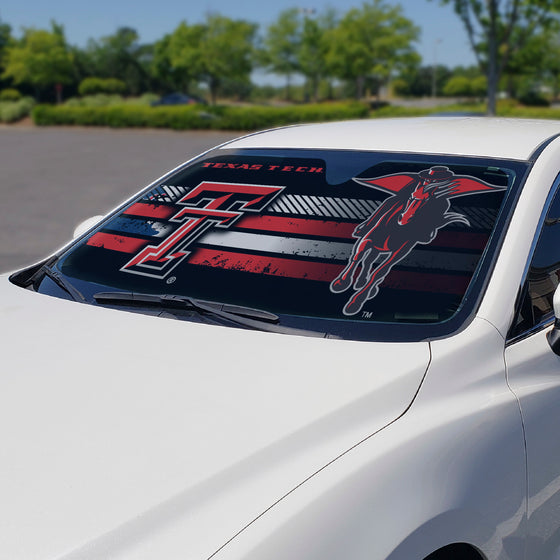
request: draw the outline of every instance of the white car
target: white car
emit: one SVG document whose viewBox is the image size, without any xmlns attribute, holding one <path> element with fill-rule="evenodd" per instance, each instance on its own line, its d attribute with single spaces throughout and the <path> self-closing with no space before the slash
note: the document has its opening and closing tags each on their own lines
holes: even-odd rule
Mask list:
<svg viewBox="0 0 560 560">
<path fill-rule="evenodd" d="M 426 118 L 296 126 L 250 135 L 218 147 L 174 170 L 91 226 L 45 261 L 0 279 L 3 369 L 0 379 L 0 559 L 14 560 L 558 560 L 560 554 L 560 329 L 553 321 L 560 313 L 560 197 L 560 123 L 478 118 Z"/>
</svg>

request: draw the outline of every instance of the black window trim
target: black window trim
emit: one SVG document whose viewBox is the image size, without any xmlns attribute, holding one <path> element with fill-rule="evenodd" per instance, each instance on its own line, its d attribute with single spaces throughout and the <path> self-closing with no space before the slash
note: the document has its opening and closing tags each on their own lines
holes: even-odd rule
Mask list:
<svg viewBox="0 0 560 560">
<path fill-rule="evenodd" d="M 529 337 L 547 328 L 553 324 L 555 319 L 553 314 L 545 316 L 540 322 L 524 331 L 513 336 L 510 333 L 514 322 L 520 311 L 524 295 L 524 288 L 527 282 L 530 269 L 543 226 L 551 206 L 557 194 L 560 194 L 560 172 L 556 177 L 551 187 L 542 210 L 533 239 L 527 260 L 522 275 L 516 298 L 512 323 L 509 328 L 506 338 L 506 347 Z"/>
</svg>

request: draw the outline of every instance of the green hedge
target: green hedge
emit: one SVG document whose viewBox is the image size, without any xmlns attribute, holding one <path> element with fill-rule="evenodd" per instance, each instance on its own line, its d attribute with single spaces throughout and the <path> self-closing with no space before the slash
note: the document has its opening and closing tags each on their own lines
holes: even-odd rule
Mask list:
<svg viewBox="0 0 560 560">
<path fill-rule="evenodd" d="M 0 101 L 0 122 L 9 123 L 17 122 L 30 114 L 34 104 L 34 99 L 30 97 L 25 97 L 17 101 Z"/>
<path fill-rule="evenodd" d="M 78 91 L 81 96 L 100 94 L 100 93 L 107 94 L 121 94 L 125 92 L 126 88 L 126 84 L 121 80 L 113 78 L 106 78 L 88 77 L 81 81 L 78 87 Z"/>
<path fill-rule="evenodd" d="M 345 102 L 279 107 L 257 106 L 243 107 L 231 106 L 203 107 L 194 105 L 186 106 L 164 106 L 150 107 L 139 105 L 115 105 L 96 107 L 92 106 L 40 105 L 34 108 L 32 118 L 37 125 L 79 125 L 92 126 L 168 128 L 180 130 L 194 129 L 253 130 L 295 123 L 364 118 L 368 116 L 369 110 L 366 104 L 355 102 Z"/>
<path fill-rule="evenodd" d="M 159 99 L 158 95 L 151 93 L 146 93 L 136 97 L 125 98 L 118 94 L 106 94 L 100 93 L 100 94 L 81 96 L 83 97 L 74 97 L 70 98 L 64 102 L 64 105 L 68 107 L 102 107 L 120 105 L 141 105 L 150 106 L 151 103 Z"/>
<path fill-rule="evenodd" d="M 22 95 L 17 89 L 13 88 L 5 88 L 7 89 L 0 90 L 0 101 L 19 101 L 22 97 Z"/>
<path fill-rule="evenodd" d="M 516 117 L 536 119 L 549 119 L 560 120 L 560 109 L 556 108 L 536 107 L 519 107 L 498 108 L 499 116 L 510 117 Z"/>
</svg>

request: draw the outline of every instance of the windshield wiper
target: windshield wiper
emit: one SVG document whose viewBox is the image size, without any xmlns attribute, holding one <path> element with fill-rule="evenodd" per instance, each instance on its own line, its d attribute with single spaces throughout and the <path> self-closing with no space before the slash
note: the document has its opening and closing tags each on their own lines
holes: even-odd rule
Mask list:
<svg viewBox="0 0 560 560">
<path fill-rule="evenodd" d="M 86 301 L 85 297 L 71 284 L 57 271 L 53 269 L 46 263 L 40 270 L 39 272 L 50 278 L 54 283 L 69 294 L 75 301 L 85 303 Z"/>
<path fill-rule="evenodd" d="M 224 303 L 203 301 L 185 296 L 166 294 L 152 294 L 128 292 L 99 292 L 93 296 L 98 304 L 150 308 L 156 308 L 164 310 L 178 310 L 193 311 L 201 315 L 207 315 L 211 318 L 218 318 L 250 329 L 289 334 L 297 334 L 309 336 L 325 337 L 325 333 L 318 333 L 279 325 L 279 317 L 271 312 L 253 308 L 228 304 Z"/>
</svg>

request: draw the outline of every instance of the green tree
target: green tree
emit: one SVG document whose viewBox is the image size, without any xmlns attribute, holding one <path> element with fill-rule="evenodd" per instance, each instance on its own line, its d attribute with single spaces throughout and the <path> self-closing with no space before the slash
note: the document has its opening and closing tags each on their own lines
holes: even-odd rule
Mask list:
<svg viewBox="0 0 560 560">
<path fill-rule="evenodd" d="M 257 28 L 256 24 L 241 20 L 235 20 L 219 15 L 209 15 L 204 27 L 205 32 L 200 45 L 200 53 L 202 68 L 202 77 L 209 87 L 212 102 L 215 103 L 222 80 L 233 80 L 239 82 L 247 81 L 253 69 L 254 59 L 254 44 Z"/>
<path fill-rule="evenodd" d="M 452 97 L 481 97 L 485 95 L 487 87 L 486 77 L 479 75 L 475 77 L 468 77 L 465 75 L 456 75 L 449 78 L 444 87 L 443 90 L 444 95 Z"/>
<path fill-rule="evenodd" d="M 462 96 L 467 97 L 471 95 L 470 81 L 467 77 L 463 76 L 453 76 L 448 80 L 443 89 L 443 93 L 447 96 L 454 97 Z"/>
<path fill-rule="evenodd" d="M 136 30 L 129 27 L 119 27 L 114 34 L 103 37 L 99 40 L 89 40 L 85 55 L 89 63 L 89 76 L 120 79 L 125 82 L 129 93 L 137 94 L 150 88 L 150 71 L 149 71 L 152 55 L 151 46 L 141 44 Z"/>
<path fill-rule="evenodd" d="M 496 101 L 499 80 L 514 54 L 524 48 L 530 38 L 543 30 L 550 29 L 558 24 L 554 12 L 560 11 L 560 0 L 469 0 L 439 0 L 444 4 L 451 4 L 464 25 L 472 48 L 476 56 L 481 69 L 487 77 L 488 87 L 487 91 L 488 99 L 487 112 L 491 115 L 496 115 Z"/>
<path fill-rule="evenodd" d="M 264 67 L 277 74 L 285 76 L 286 80 L 285 96 L 288 101 L 291 96 L 290 92 L 292 77 L 295 73 L 299 72 L 300 66 L 298 55 L 300 51 L 301 41 L 301 23 L 300 12 L 296 7 L 282 11 L 279 15 L 277 20 L 267 28 L 259 58 L 261 63 Z"/>
<path fill-rule="evenodd" d="M 327 34 L 329 49 L 327 59 L 332 74 L 341 79 L 355 82 L 357 98 L 363 97 L 367 78 L 373 82 L 375 87 L 389 79 L 393 71 L 402 67 L 419 58 L 411 45 L 419 36 L 419 31 L 410 20 L 405 17 L 400 6 L 390 6 L 382 0 L 372 0 L 358 8 L 354 8 L 348 11 L 337 26 Z"/>
<path fill-rule="evenodd" d="M 555 33 L 547 33 L 543 39 L 542 55 L 540 58 L 542 66 L 541 71 L 544 78 L 549 80 L 552 89 L 553 99 L 557 100 L 560 93 L 560 37 Z"/>
<path fill-rule="evenodd" d="M 31 84 L 35 89 L 37 98 L 40 98 L 42 92 L 46 87 L 65 84 L 72 82 L 74 78 L 73 58 L 67 45 L 62 27 L 53 22 L 51 31 L 29 28 L 24 30 L 23 37 L 6 48 L 5 68 L 3 74 L 3 78 L 11 78 L 15 84 Z"/>
<path fill-rule="evenodd" d="M 206 29 L 203 24 L 189 25 L 183 20 L 169 37 L 157 45 L 155 52 L 154 62 L 160 66 L 160 72 L 164 72 L 167 64 L 169 71 L 168 77 L 172 84 L 178 86 L 173 88 L 189 93 L 191 82 L 200 80 L 203 71 L 203 67 L 200 50 L 200 46 Z"/>
<path fill-rule="evenodd" d="M 301 73 L 308 81 L 313 101 L 317 101 L 320 80 L 328 75 L 327 53 L 328 49 L 327 34 L 336 27 L 336 16 L 333 10 L 328 10 L 324 15 L 317 17 L 310 17 L 310 14 L 304 12 L 304 19 L 301 28 L 299 46 L 297 54 L 298 68 Z"/>
<path fill-rule="evenodd" d="M 5 23 L 0 20 L 0 75 L 4 73 L 6 59 L 7 49 L 9 45 L 13 43 L 13 39 L 11 33 L 11 27 L 9 24 Z M 0 89 L 3 89 L 9 83 L 0 80 Z"/>
<path fill-rule="evenodd" d="M 396 94 L 417 97 L 427 97 L 432 95 L 434 72 L 435 70 L 435 93 L 437 95 L 443 92 L 444 85 L 451 76 L 451 70 L 443 65 L 438 65 L 434 68 L 433 66 L 421 66 L 413 65 L 400 73 L 398 82 L 394 80 L 393 85 Z"/>
<path fill-rule="evenodd" d="M 160 93 L 166 93 L 174 91 L 181 91 L 189 94 L 191 81 L 195 78 L 192 66 L 184 66 L 181 53 L 184 29 L 187 25 L 181 22 L 174 32 L 165 35 L 153 45 L 153 55 L 150 66 L 150 71 L 155 88 Z"/>
<path fill-rule="evenodd" d="M 254 44 L 256 33 L 256 25 L 242 20 L 234 20 L 223 16 L 210 14 L 203 24 L 188 25 L 183 21 L 172 35 L 169 41 L 169 60 L 173 69 L 185 73 L 185 78 L 190 80 L 197 79 L 207 83 L 213 104 L 215 104 L 220 86 L 224 81 L 242 83 L 247 82 L 253 68 Z"/>
<path fill-rule="evenodd" d="M 504 72 L 504 82 L 509 95 L 516 98 L 529 95 L 540 95 L 538 91 L 541 85 L 549 85 L 553 93 L 553 98 L 557 97 L 559 91 L 560 65 L 560 40 L 556 29 L 548 29 L 540 33 L 532 35 L 527 41 L 523 49 L 513 53 Z"/>
</svg>

